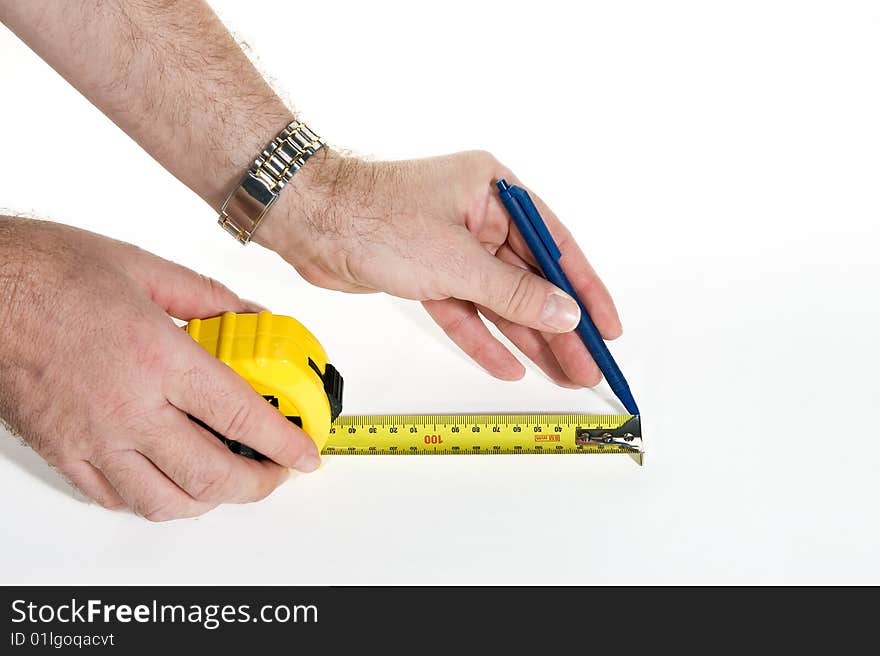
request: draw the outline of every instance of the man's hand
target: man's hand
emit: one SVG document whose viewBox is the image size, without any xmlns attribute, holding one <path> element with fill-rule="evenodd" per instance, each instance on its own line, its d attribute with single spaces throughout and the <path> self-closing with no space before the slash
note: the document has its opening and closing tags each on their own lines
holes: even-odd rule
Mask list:
<svg viewBox="0 0 880 656">
<path fill-rule="evenodd" d="M 212 317 L 227 311 L 247 312 L 259 310 L 216 282 L 129 245 L 54 223 L 0 217 L 0 378 L 0 416 L 40 454 L 87 495 L 109 509 L 125 506 L 153 521 L 199 515 L 223 502 L 240 503 L 263 499 L 287 477 L 289 467 L 312 472 L 321 462 L 314 442 L 255 393 L 244 380 L 198 345 L 171 320 Z M 260 462 L 237 456 L 186 415 L 194 416 L 221 434 L 248 445 L 272 459 Z"/>
<path fill-rule="evenodd" d="M 323 287 L 351 292 L 384 291 L 401 297 L 419 300 L 452 340 L 490 373 L 507 381 L 522 378 L 525 369 L 501 342 L 494 338 L 478 315 L 486 317 L 557 383 L 567 386 L 595 386 L 602 374 L 573 330 L 579 321 L 579 307 L 569 296 L 535 273 L 536 262 L 503 207 L 493 184 L 499 177 L 520 185 L 515 175 L 486 152 L 469 152 L 423 160 L 371 163 L 343 157 L 324 148 L 306 163 L 257 232 L 255 240 L 277 251 L 309 281 Z M 531 194 L 562 252 L 561 264 L 605 339 L 614 339 L 622 333 L 621 325 L 610 295 L 564 226 L 536 194 Z"/>
</svg>

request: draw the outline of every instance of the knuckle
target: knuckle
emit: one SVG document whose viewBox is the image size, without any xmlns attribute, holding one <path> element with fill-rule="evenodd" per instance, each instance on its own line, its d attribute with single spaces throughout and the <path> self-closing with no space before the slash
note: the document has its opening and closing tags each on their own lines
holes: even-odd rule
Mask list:
<svg viewBox="0 0 880 656">
<path fill-rule="evenodd" d="M 127 341 L 125 347 L 133 360 L 133 363 L 142 376 L 149 378 L 161 375 L 169 366 L 171 361 L 169 352 L 165 345 L 164 340 L 158 338 L 152 322 L 145 322 L 139 319 L 123 327 L 121 334 L 127 335 Z"/>
<path fill-rule="evenodd" d="M 224 285 L 215 279 L 206 275 L 198 274 L 202 285 L 210 298 L 216 299 L 220 299 L 231 296 L 234 294 Z"/>
<path fill-rule="evenodd" d="M 113 469 L 125 473 L 129 469 L 124 461 L 124 455 L 125 451 L 117 448 L 113 448 L 109 445 L 99 444 L 96 449 L 91 459 L 95 466 L 101 470 Z"/>
<path fill-rule="evenodd" d="M 476 150 L 469 151 L 465 154 L 479 164 L 484 166 L 497 165 L 498 161 L 492 153 L 483 149 L 478 149 Z"/>
<path fill-rule="evenodd" d="M 214 391 L 214 381 L 201 364 L 193 364 L 173 371 L 169 371 L 167 376 L 164 380 L 166 387 L 170 388 L 174 387 L 185 390 L 193 408 L 206 408 L 209 413 L 221 408 L 222 399 Z M 165 396 L 169 396 L 169 390 L 165 389 Z"/>
<path fill-rule="evenodd" d="M 51 467 L 59 473 L 73 490 L 108 510 L 117 510 L 126 506 L 118 495 L 113 492 L 99 486 L 93 485 L 88 485 L 75 475 L 75 471 L 71 468 L 77 466 L 69 461 L 58 463 L 50 462 Z"/>
<path fill-rule="evenodd" d="M 125 503 L 120 498 L 111 496 L 107 494 L 100 494 L 93 497 L 95 502 L 105 509 L 110 510 L 119 510 L 125 507 Z"/>
<path fill-rule="evenodd" d="M 292 466 L 301 451 L 294 443 L 293 440 L 280 440 L 268 447 L 263 449 L 264 455 L 274 462 L 286 466 Z"/>
<path fill-rule="evenodd" d="M 231 437 L 239 437 L 246 434 L 250 428 L 252 423 L 252 408 L 246 404 L 241 404 L 236 409 L 227 423 L 224 435 Z"/>
<path fill-rule="evenodd" d="M 273 493 L 284 479 L 276 480 L 272 480 L 267 478 L 259 483 L 252 499 L 253 502 L 262 501 Z"/>
<path fill-rule="evenodd" d="M 461 313 L 454 317 L 453 317 L 441 324 L 442 327 L 446 333 L 450 338 L 455 339 L 459 337 L 464 328 L 469 315 L 466 313 Z"/>
<path fill-rule="evenodd" d="M 162 451 L 167 441 L 166 432 L 158 426 L 142 425 L 138 427 L 134 440 L 138 448 L 144 452 L 151 453 Z"/>
<path fill-rule="evenodd" d="M 232 470 L 227 466 L 221 466 L 205 478 L 205 482 L 198 486 L 192 496 L 199 501 L 209 502 L 221 500 L 225 494 L 232 479 Z"/>
<path fill-rule="evenodd" d="M 152 523 L 160 523 L 170 521 L 178 518 L 162 509 L 159 510 L 153 511 L 142 515 L 143 518 Z"/>
<path fill-rule="evenodd" d="M 141 399 L 129 397 L 127 394 L 120 398 L 109 400 L 104 414 L 113 424 L 125 428 L 130 428 L 140 425 L 141 421 L 148 415 L 144 407 Z"/>
<path fill-rule="evenodd" d="M 519 318 L 524 318 L 536 314 L 533 310 L 535 306 L 536 294 L 537 290 L 532 275 L 526 271 L 522 270 L 514 274 L 515 278 L 511 287 L 508 295 L 504 302 L 504 306 L 508 317 Z"/>
<path fill-rule="evenodd" d="M 495 178 L 513 178 L 513 172 L 506 166 L 491 152 L 484 150 L 469 151 L 468 155 L 482 173 L 482 177 L 489 176 Z"/>
<path fill-rule="evenodd" d="M 263 487 L 263 489 L 259 490 L 254 500 L 256 502 L 261 501 L 265 499 L 271 495 L 277 487 L 277 485 L 268 485 Z"/>
<path fill-rule="evenodd" d="M 178 506 L 173 499 L 160 497 L 156 499 L 146 501 L 134 505 L 133 511 L 148 521 L 156 523 L 163 522 L 179 518 L 183 516 Z"/>
</svg>

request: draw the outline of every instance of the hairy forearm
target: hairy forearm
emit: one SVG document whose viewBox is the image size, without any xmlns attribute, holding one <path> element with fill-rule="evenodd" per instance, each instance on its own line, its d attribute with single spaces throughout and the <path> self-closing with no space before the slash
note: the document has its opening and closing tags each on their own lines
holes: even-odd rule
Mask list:
<svg viewBox="0 0 880 656">
<path fill-rule="evenodd" d="M 0 335 L 7 335 L 11 334 L 7 329 L 15 308 L 19 304 L 20 290 L 20 285 L 23 274 L 22 248 L 17 248 L 17 231 L 20 221 L 11 217 L 0 215 Z M 3 352 L 2 347 L 7 340 L 0 337 L 0 356 Z"/>
<path fill-rule="evenodd" d="M 52 247 L 39 238 L 41 230 L 48 222 L 0 215 L 0 425 L 7 425 L 17 432 L 20 424 L 19 396 L 12 392 L 12 381 L 25 381 L 21 388 L 28 387 L 40 377 L 40 366 L 34 359 L 38 352 L 51 348 L 51 344 L 35 338 L 41 323 L 51 321 L 47 308 L 52 306 L 61 290 L 61 280 L 45 269 L 46 251 Z M 49 256 L 59 261 L 58 252 Z"/>
<path fill-rule="evenodd" d="M 64 278 L 55 278 L 41 266 L 46 260 L 62 260 L 66 245 L 46 237 L 47 230 L 59 224 L 41 220 L 0 215 L 0 361 L 8 356 L 12 347 L 24 347 L 20 338 L 20 329 L 26 314 L 29 318 L 37 315 L 46 304 L 50 304 L 57 295 L 63 292 Z"/>
<path fill-rule="evenodd" d="M 208 5 L 200 0 L 105 0 L 31 0 L 27 2 L 0 0 L 0 19 L 50 65 L 175 176 L 216 209 L 261 148 L 294 117 L 291 112 L 267 84 Z"/>
</svg>

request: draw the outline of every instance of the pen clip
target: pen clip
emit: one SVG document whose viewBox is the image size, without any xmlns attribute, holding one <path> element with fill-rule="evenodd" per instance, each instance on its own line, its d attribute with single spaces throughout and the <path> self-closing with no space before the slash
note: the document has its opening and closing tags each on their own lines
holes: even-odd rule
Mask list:
<svg viewBox="0 0 880 656">
<path fill-rule="evenodd" d="M 520 206 L 553 260 L 557 261 L 561 258 L 561 253 L 527 191 L 520 187 L 514 185 L 509 188 L 510 192 L 518 202 Z"/>
</svg>

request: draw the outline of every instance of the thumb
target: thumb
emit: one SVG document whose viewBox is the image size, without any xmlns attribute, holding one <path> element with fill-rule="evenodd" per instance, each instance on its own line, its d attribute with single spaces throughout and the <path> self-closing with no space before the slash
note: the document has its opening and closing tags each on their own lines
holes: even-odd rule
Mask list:
<svg viewBox="0 0 880 656">
<path fill-rule="evenodd" d="M 556 286 L 530 271 L 504 262 L 475 244 L 466 260 L 468 268 L 459 279 L 458 289 L 453 289 L 453 296 L 484 306 L 510 321 L 545 332 L 564 333 L 575 329 L 580 319 L 580 308 L 572 298 Z"/>
<path fill-rule="evenodd" d="M 187 268 L 150 254 L 144 253 L 148 256 L 139 260 L 134 267 L 129 267 L 129 272 L 134 274 L 146 287 L 153 301 L 170 315 L 178 319 L 189 320 L 196 318 L 208 318 L 227 312 L 251 313 L 266 309 L 253 302 L 242 299 L 218 281 Z"/>
</svg>

